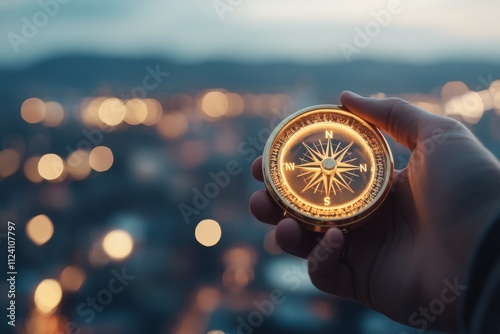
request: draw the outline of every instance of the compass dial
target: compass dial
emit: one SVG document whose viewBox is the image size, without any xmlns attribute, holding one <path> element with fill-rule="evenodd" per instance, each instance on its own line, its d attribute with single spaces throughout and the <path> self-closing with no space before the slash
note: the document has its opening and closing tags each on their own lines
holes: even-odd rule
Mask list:
<svg viewBox="0 0 500 334">
<path fill-rule="evenodd" d="M 318 231 L 324 231 L 330 227 L 335 226 L 347 229 L 362 221 L 377 208 L 386 196 L 392 180 L 393 168 L 392 155 L 384 138 L 377 128 L 339 106 L 316 106 L 297 112 L 280 123 L 271 135 L 264 150 L 263 161 L 263 169 L 266 187 L 274 199 L 284 210 L 286 215 L 296 218 L 307 228 Z"/>
</svg>

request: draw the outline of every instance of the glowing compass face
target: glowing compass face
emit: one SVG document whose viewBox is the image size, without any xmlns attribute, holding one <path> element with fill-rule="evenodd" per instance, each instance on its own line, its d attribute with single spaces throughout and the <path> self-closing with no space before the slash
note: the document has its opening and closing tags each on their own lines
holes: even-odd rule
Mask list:
<svg viewBox="0 0 500 334">
<path fill-rule="evenodd" d="M 266 187 L 274 199 L 283 209 L 286 215 L 296 218 L 307 228 L 318 231 L 323 231 L 333 226 L 344 228 L 352 227 L 363 220 L 377 208 L 386 196 L 392 180 L 393 170 L 392 155 L 384 138 L 377 128 L 339 106 L 316 106 L 295 113 L 278 125 L 271 135 L 264 150 L 263 159 L 263 170 Z"/>
</svg>

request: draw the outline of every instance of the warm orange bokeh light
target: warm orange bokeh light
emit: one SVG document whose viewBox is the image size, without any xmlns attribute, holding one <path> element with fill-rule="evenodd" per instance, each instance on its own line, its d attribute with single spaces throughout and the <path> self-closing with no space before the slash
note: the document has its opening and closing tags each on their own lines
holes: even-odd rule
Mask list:
<svg viewBox="0 0 500 334">
<path fill-rule="evenodd" d="M 211 287 L 206 287 L 200 289 L 196 297 L 196 303 L 199 310 L 204 313 L 212 313 L 218 306 L 220 302 L 221 297 L 221 293 L 218 289 Z"/>
<path fill-rule="evenodd" d="M 43 179 L 39 173 L 38 170 L 38 165 L 40 158 L 40 156 L 34 156 L 29 158 L 25 161 L 24 168 L 24 173 L 27 179 L 29 179 L 31 182 L 38 183 L 44 180 Z"/>
<path fill-rule="evenodd" d="M 61 274 L 60 279 L 61 284 L 64 289 L 71 292 L 75 292 L 79 290 L 83 284 L 85 280 L 85 274 L 81 268 L 73 266 L 68 266 L 63 270 Z"/>
<path fill-rule="evenodd" d="M 37 98 L 29 98 L 22 103 L 21 110 L 21 118 L 28 123 L 33 124 L 41 122 L 45 118 L 46 112 L 46 107 L 45 102 Z"/>
<path fill-rule="evenodd" d="M 195 230 L 195 236 L 197 241 L 204 246 L 209 247 L 216 245 L 220 241 L 222 233 L 219 223 L 214 220 L 210 219 L 206 219 L 199 222 Z"/>
<path fill-rule="evenodd" d="M 41 214 L 32 218 L 26 225 L 26 232 L 28 236 L 36 245 L 40 246 L 44 244 L 51 239 L 52 235 L 53 235 L 54 229 L 52 221 L 45 215 Z"/>
<path fill-rule="evenodd" d="M 450 81 L 452 82 L 448 82 L 442 87 L 441 92 L 441 96 L 444 102 L 458 96 L 460 96 L 468 92 L 470 90 L 469 89 L 466 84 L 460 81 Z"/>
<path fill-rule="evenodd" d="M 6 149 L 0 152 L 0 178 L 4 178 L 9 176 L 15 173 L 18 169 L 20 165 L 20 156 L 18 152 L 12 149 Z"/>
<path fill-rule="evenodd" d="M 127 101 L 125 105 L 126 109 L 125 122 L 131 125 L 136 125 L 140 124 L 145 121 L 148 115 L 148 109 L 147 104 L 143 101 L 139 99 L 132 99 Z"/>
<path fill-rule="evenodd" d="M 34 297 L 35 305 L 37 309 L 40 313 L 45 315 L 49 315 L 54 312 L 57 307 L 61 301 L 62 297 L 62 290 L 60 284 L 56 280 L 52 279 L 44 279 L 38 286 L 35 291 Z"/>
<path fill-rule="evenodd" d="M 110 232 L 104 237 L 102 245 L 104 250 L 109 257 L 120 260 L 125 258 L 130 255 L 132 251 L 134 243 L 133 239 L 130 234 L 126 231 L 122 230 L 115 230 Z"/>
<path fill-rule="evenodd" d="M 145 125 L 150 126 L 157 124 L 161 118 L 163 114 L 163 110 L 161 105 L 157 100 L 153 99 L 143 99 L 145 100 L 141 100 L 146 104 L 147 108 L 147 115 L 143 122 L 141 122 Z"/>
<path fill-rule="evenodd" d="M 222 116 L 226 114 L 229 110 L 229 102 L 228 98 L 224 92 L 218 91 L 210 91 L 205 93 L 201 99 L 201 108 L 204 113 L 208 116 L 212 118 L 217 118 Z"/>
<path fill-rule="evenodd" d="M 89 157 L 89 164 L 91 168 L 98 172 L 103 172 L 109 170 L 113 164 L 114 158 L 112 151 L 108 147 L 102 146 L 98 146 L 91 151 Z"/>
<path fill-rule="evenodd" d="M 65 168 L 63 160 L 59 156 L 55 154 L 46 154 L 39 159 L 38 166 L 38 171 L 41 177 L 47 180 L 55 180 L 60 177 L 63 173 Z"/>
<path fill-rule="evenodd" d="M 108 98 L 100 104 L 98 111 L 98 116 L 100 120 L 105 124 L 109 126 L 114 126 L 118 125 L 123 122 L 127 111 L 125 105 L 123 101 L 117 98 Z"/>
<path fill-rule="evenodd" d="M 176 113 L 171 113 L 165 114 L 157 125 L 158 132 L 163 136 L 168 139 L 173 139 L 181 137 L 188 129 L 188 122 L 185 116 L 182 113 L 178 112 Z"/>
<path fill-rule="evenodd" d="M 66 161 L 67 169 L 69 174 L 73 179 L 78 180 L 82 180 L 86 178 L 90 174 L 91 170 L 90 166 L 89 161 L 90 152 L 84 149 L 79 149 L 72 152 L 68 157 Z"/>
<path fill-rule="evenodd" d="M 62 107 L 60 103 L 53 101 L 49 101 L 45 103 L 46 109 L 46 114 L 43 120 L 43 124 L 49 127 L 56 127 L 60 125 L 63 121 L 65 116 L 63 107 Z"/>
</svg>

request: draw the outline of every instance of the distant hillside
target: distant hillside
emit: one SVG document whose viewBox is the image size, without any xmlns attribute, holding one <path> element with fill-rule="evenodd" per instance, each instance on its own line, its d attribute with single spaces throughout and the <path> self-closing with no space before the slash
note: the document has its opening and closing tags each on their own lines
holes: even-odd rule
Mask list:
<svg viewBox="0 0 500 334">
<path fill-rule="evenodd" d="M 129 90 L 140 83 L 147 73 L 146 66 L 154 68 L 158 65 L 161 71 L 169 72 L 170 76 L 162 84 L 161 91 L 154 91 L 155 94 L 170 94 L 180 92 L 190 92 L 208 88 L 219 87 L 239 91 L 269 92 L 288 91 L 298 87 L 305 87 L 320 96 L 330 96 L 348 88 L 363 93 L 383 91 L 393 94 L 408 92 L 418 92 L 427 93 L 451 80 L 462 80 L 473 89 L 481 83 L 479 77 L 487 78 L 490 74 L 493 78 L 500 78 L 500 66 L 484 63 L 445 63 L 426 65 L 418 65 L 399 63 L 383 63 L 371 61 L 360 61 L 349 63 L 308 64 L 290 63 L 269 63 L 257 65 L 226 62 L 210 62 L 195 64 L 183 64 L 155 58 L 143 59 L 98 57 L 94 56 L 68 56 L 52 59 L 21 69 L 14 70 L 0 69 L 0 93 L 3 98 L 22 98 L 33 95 L 40 96 L 57 96 L 71 94 L 97 94 L 99 89 L 106 89 L 116 93 L 121 90 Z"/>
</svg>

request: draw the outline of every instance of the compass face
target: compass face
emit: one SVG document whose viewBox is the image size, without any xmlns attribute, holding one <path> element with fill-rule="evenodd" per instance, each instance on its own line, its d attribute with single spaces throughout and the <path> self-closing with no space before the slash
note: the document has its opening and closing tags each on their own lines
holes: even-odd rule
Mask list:
<svg viewBox="0 0 500 334">
<path fill-rule="evenodd" d="M 263 157 L 263 170 L 266 187 L 274 199 L 284 210 L 286 215 L 296 218 L 307 228 L 318 231 L 324 231 L 331 227 L 349 228 L 362 221 L 377 208 L 386 196 L 392 180 L 393 170 L 392 155 L 384 138 L 377 128 L 339 106 L 317 106 L 300 111 L 284 120 L 272 133 L 265 147 Z"/>
</svg>

